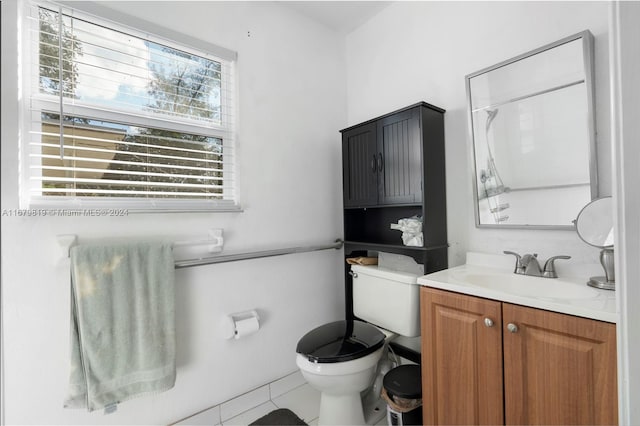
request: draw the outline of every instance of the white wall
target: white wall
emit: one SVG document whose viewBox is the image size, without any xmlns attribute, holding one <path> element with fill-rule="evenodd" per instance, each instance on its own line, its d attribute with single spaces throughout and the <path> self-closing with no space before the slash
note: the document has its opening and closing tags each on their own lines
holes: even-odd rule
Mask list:
<svg viewBox="0 0 640 426">
<path fill-rule="evenodd" d="M 596 111 L 598 156 L 601 194 L 611 195 L 611 161 L 609 133 L 608 3 L 602 2 L 395 2 L 365 24 L 347 36 L 347 71 L 348 121 L 350 125 L 422 100 L 446 109 L 445 119 L 447 207 L 448 216 L 449 266 L 464 264 L 466 250 L 500 253 L 504 250 L 539 253 L 541 258 L 561 254 L 574 256 L 572 262 L 589 263 L 597 262 L 599 251 L 582 243 L 573 231 L 544 231 L 479 229 L 475 227 L 472 199 L 472 181 L 466 107 L 465 79 L 466 75 L 588 28 L 595 35 Z M 559 261 L 558 270 L 562 275 L 563 265 Z"/>
<path fill-rule="evenodd" d="M 601 194 L 611 194 L 611 175 L 607 3 L 603 2 L 396 2 L 351 34 L 344 39 L 285 8 L 266 2 L 112 2 L 108 6 L 239 52 L 239 183 L 244 213 L 151 215 L 132 215 L 125 218 L 2 218 L 3 411 L 6 424 L 154 424 L 171 422 L 295 370 L 293 354 L 298 337 L 315 325 L 343 316 L 342 260 L 339 252 L 329 251 L 177 271 L 178 378 L 175 389 L 156 396 L 129 401 L 110 416 L 61 409 L 67 381 L 69 300 L 68 270 L 57 266 L 56 234 L 75 233 L 86 239 L 115 235 L 163 235 L 182 239 L 200 235 L 212 226 L 225 228 L 228 250 L 236 250 L 312 244 L 342 235 L 339 135 L 336 130 L 422 100 L 445 108 L 450 265 L 462 264 L 467 249 L 498 253 L 505 249 L 539 253 L 542 258 L 555 254 L 570 254 L 576 261 L 597 262 L 598 251 L 583 244 L 573 232 L 478 229 L 474 227 L 464 82 L 464 75 L 588 28 L 595 36 L 596 64 L 596 107 Z M 16 40 L 16 0 L 2 0 L 2 210 L 17 209 L 18 159 Z M 258 307 L 265 320 L 262 332 L 244 340 L 230 342 L 216 338 L 216 325 L 222 314 Z"/>
<path fill-rule="evenodd" d="M 238 52 L 239 110 L 238 147 L 239 190 L 244 213 L 133 215 L 117 218 L 2 217 L 2 289 L 4 388 L 2 405 L 6 424 L 167 424 L 296 370 L 294 349 L 298 339 L 312 327 L 344 316 L 341 251 L 328 251 L 177 270 L 178 377 L 174 390 L 126 402 L 112 415 L 62 409 L 68 376 L 69 268 L 57 267 L 56 234 L 76 233 L 81 240 L 109 236 L 164 236 L 182 239 L 204 236 L 208 228 L 224 227 L 228 251 L 309 245 L 330 242 L 342 235 L 340 138 L 337 130 L 346 126 L 345 64 L 343 38 L 284 7 L 271 3 L 193 2 L 118 2 L 105 5 Z M 17 1 L 2 1 L 2 212 L 18 208 L 18 100 L 16 63 Z M 220 340 L 216 335 L 216 327 L 223 314 L 257 308 L 264 321 L 260 333 L 238 341 Z"/>
</svg>

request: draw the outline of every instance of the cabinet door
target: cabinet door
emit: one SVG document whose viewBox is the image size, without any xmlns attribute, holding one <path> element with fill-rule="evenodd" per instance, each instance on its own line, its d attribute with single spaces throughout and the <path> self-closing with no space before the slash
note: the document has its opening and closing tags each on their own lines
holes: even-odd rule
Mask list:
<svg viewBox="0 0 640 426">
<path fill-rule="evenodd" d="M 419 110 L 415 108 L 379 120 L 377 129 L 378 167 L 379 204 L 421 203 L 422 199 L 422 171 L 421 140 L 419 128 Z"/>
<path fill-rule="evenodd" d="M 494 425 L 503 424 L 501 303 L 497 302 L 423 287 L 421 289 L 422 343 L 423 419 L 424 425 L 439 424 L 489 424 Z"/>
<path fill-rule="evenodd" d="M 344 207 L 370 206 L 377 204 L 377 165 L 376 136 L 376 124 L 372 123 L 352 129 L 343 133 L 342 151 L 343 155 L 343 183 Z"/>
<path fill-rule="evenodd" d="M 555 424 L 590 425 L 617 424 L 616 336 L 613 324 L 513 305 L 503 303 L 504 335 L 505 414 L 507 424 Z M 509 324 L 517 325 L 517 330 L 508 330 Z"/>
</svg>

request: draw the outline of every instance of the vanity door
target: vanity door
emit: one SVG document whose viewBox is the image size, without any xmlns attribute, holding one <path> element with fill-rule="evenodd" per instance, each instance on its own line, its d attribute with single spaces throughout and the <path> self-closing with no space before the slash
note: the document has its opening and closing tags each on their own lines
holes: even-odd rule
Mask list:
<svg viewBox="0 0 640 426">
<path fill-rule="evenodd" d="M 558 425 L 562 424 L 585 425 L 608 425 L 617 424 L 616 337 L 615 324 L 503 303 L 505 415 L 506 424 Z"/>
<path fill-rule="evenodd" d="M 496 425 L 503 424 L 502 332 L 501 327 L 501 303 L 485 299 L 423 287 L 421 291 L 422 335 L 423 424 L 428 425 Z"/>
</svg>

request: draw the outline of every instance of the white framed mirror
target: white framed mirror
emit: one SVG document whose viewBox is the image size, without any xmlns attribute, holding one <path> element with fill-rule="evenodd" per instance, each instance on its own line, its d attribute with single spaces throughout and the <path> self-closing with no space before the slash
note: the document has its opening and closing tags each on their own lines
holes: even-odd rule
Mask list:
<svg viewBox="0 0 640 426">
<path fill-rule="evenodd" d="M 472 143 L 474 174 L 474 204 L 477 227 L 544 229 L 573 229 L 573 220 L 584 205 L 598 197 L 593 92 L 593 37 L 589 31 L 584 31 L 466 76 L 470 137 Z"/>
</svg>

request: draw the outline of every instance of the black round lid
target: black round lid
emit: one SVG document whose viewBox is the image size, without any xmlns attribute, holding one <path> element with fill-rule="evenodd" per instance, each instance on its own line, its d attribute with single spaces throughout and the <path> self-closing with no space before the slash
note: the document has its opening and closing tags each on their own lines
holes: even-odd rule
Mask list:
<svg viewBox="0 0 640 426">
<path fill-rule="evenodd" d="M 384 345 L 385 334 L 373 326 L 359 320 L 343 320 L 326 324 L 311 330 L 300 339 L 296 348 L 296 352 L 306 356 L 311 362 L 324 363 L 342 362 L 360 358 L 372 353 Z"/>
<path fill-rule="evenodd" d="M 408 399 L 416 399 L 421 398 L 422 393 L 421 374 L 421 369 L 420 365 L 409 364 L 405 365 L 402 365 L 392 369 L 384 376 L 383 385 L 389 396 L 396 396 Z"/>
</svg>

